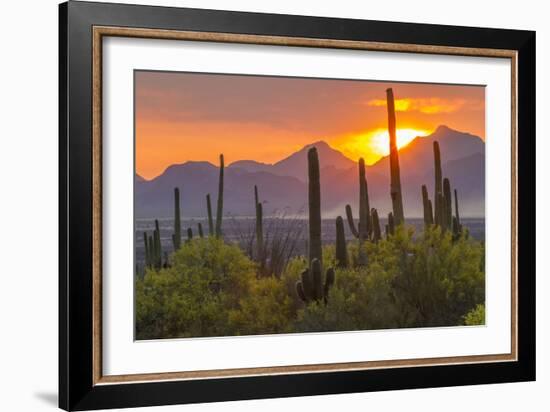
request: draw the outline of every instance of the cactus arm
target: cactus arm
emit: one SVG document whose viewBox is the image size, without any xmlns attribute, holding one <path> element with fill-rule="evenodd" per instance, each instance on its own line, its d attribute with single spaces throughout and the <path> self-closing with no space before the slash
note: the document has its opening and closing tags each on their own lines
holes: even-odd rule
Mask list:
<svg viewBox="0 0 550 412">
<path fill-rule="evenodd" d="M 359 233 L 356 227 L 354 222 L 353 213 L 350 205 L 346 205 L 345 210 L 349 228 L 352 233 L 354 237 L 359 238 Z"/>
<path fill-rule="evenodd" d="M 301 274 L 301 283 L 306 301 L 309 300 L 313 299 L 314 293 L 314 288 L 309 269 L 305 269 Z"/>
<path fill-rule="evenodd" d="M 307 298 L 304 292 L 303 285 L 301 281 L 297 281 L 295 285 L 297 294 L 298 296 L 303 302 L 307 302 Z"/>
</svg>

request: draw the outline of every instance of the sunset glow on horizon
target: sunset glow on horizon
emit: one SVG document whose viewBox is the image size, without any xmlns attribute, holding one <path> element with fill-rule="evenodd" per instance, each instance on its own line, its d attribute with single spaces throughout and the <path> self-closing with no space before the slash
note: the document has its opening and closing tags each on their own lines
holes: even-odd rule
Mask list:
<svg viewBox="0 0 550 412">
<path fill-rule="evenodd" d="M 397 124 L 397 144 L 401 149 L 417 137 L 429 135 L 442 124 L 453 129 L 474 134 L 485 140 L 485 89 L 480 86 L 466 86 L 365 81 L 361 80 L 336 80 L 254 76 L 137 71 L 135 78 L 135 103 L 136 173 L 147 179 L 155 178 L 169 166 L 192 161 L 207 161 L 217 165 L 218 154 L 224 153 L 227 165 L 239 160 L 253 160 L 264 163 L 275 163 L 310 143 L 322 140 L 354 161 L 363 156 L 367 164 L 372 164 L 389 153 L 385 91 L 389 87 L 394 89 Z"/>
</svg>

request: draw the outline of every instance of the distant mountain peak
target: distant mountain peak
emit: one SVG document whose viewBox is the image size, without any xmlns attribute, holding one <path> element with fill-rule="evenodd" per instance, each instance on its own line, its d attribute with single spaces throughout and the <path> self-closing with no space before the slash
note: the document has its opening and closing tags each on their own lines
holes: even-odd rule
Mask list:
<svg viewBox="0 0 550 412">
<path fill-rule="evenodd" d="M 433 133 L 433 134 L 438 133 L 446 133 L 450 131 L 455 132 L 457 131 L 453 129 L 452 129 L 446 125 L 439 125 L 435 130 Z"/>
<path fill-rule="evenodd" d="M 334 150 L 327 142 L 323 140 L 321 140 L 305 145 L 302 149 L 302 150 L 309 149 L 313 147 L 315 147 L 321 149 L 330 149 Z"/>
</svg>

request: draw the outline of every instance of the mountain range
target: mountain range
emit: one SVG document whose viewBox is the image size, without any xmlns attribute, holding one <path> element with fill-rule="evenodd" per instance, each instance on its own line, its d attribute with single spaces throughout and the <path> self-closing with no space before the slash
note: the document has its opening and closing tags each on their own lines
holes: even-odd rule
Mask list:
<svg viewBox="0 0 550 412">
<path fill-rule="evenodd" d="M 344 214 L 345 205 L 350 204 L 357 212 L 358 198 L 358 164 L 322 140 L 308 145 L 273 164 L 262 163 L 252 160 L 239 160 L 228 165 L 225 171 L 224 214 L 240 216 L 254 215 L 254 185 L 258 186 L 260 198 L 264 204 L 264 214 L 269 215 L 286 209 L 289 213 L 307 212 L 307 151 L 313 146 L 317 148 L 321 171 L 321 201 L 323 217 L 332 217 Z M 453 189 L 457 189 L 462 217 L 483 217 L 485 207 L 485 144 L 480 137 L 451 129 L 440 125 L 431 135 L 416 138 L 407 145 L 399 150 L 399 156 L 405 215 L 409 217 L 422 217 L 421 185 L 426 184 L 432 200 L 434 180 L 433 142 L 438 140 L 441 152 L 443 175 L 449 178 Z M 207 162 L 188 161 L 182 164 L 171 165 L 159 176 L 149 181 L 136 174 L 135 183 L 135 205 L 136 217 L 171 217 L 173 213 L 173 187 L 179 187 L 181 194 L 181 212 L 184 217 L 198 217 L 206 215 L 206 194 L 210 193 L 214 206 L 216 201 L 219 170 L 217 166 Z M 371 207 L 377 208 L 381 216 L 386 216 L 391 209 L 389 165 L 389 155 L 366 168 Z"/>
</svg>

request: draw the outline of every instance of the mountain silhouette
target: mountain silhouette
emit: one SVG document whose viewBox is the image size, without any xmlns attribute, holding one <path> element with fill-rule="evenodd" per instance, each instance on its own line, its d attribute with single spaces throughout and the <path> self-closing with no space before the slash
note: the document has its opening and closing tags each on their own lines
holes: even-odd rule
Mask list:
<svg viewBox="0 0 550 412">
<path fill-rule="evenodd" d="M 273 164 L 260 163 L 252 160 L 243 160 L 232 163 L 228 168 L 239 168 L 248 172 L 267 172 L 281 176 L 289 176 L 294 177 L 303 182 L 307 182 L 307 151 L 314 146 L 317 150 L 321 165 L 321 169 L 329 167 L 339 170 L 348 170 L 354 166 L 355 162 L 345 156 L 339 151 L 332 148 L 324 141 L 318 141 L 307 145 L 298 151 L 279 161 Z"/>
<path fill-rule="evenodd" d="M 227 166 L 225 174 L 224 213 L 228 215 L 249 216 L 254 214 L 253 187 L 257 184 L 266 215 L 285 210 L 290 212 L 307 211 L 307 151 L 313 146 L 317 148 L 321 169 L 321 204 L 324 218 L 344 214 L 345 205 L 350 204 L 356 211 L 358 203 L 358 170 L 357 163 L 346 157 L 322 140 L 308 145 L 273 164 L 262 163 L 251 160 L 236 161 Z M 485 150 L 483 140 L 477 136 L 440 126 L 429 136 L 416 138 L 399 151 L 401 176 L 405 214 L 409 217 L 422 217 L 421 185 L 426 183 L 432 200 L 434 180 L 433 169 L 433 142 L 438 140 L 441 151 L 443 176 L 449 178 L 453 189 L 457 188 L 462 216 L 484 216 L 485 170 L 484 166 Z M 173 213 L 173 188 L 179 186 L 181 194 L 181 212 L 184 217 L 198 217 L 206 215 L 206 194 L 210 193 L 214 205 L 216 201 L 219 168 L 211 163 L 190 161 L 185 163 L 170 166 L 159 176 L 148 182 L 136 175 L 135 188 L 135 208 L 137 217 L 171 217 Z M 366 169 L 371 207 L 376 207 L 383 218 L 391 209 L 389 170 L 389 157 L 384 157 Z"/>
</svg>

